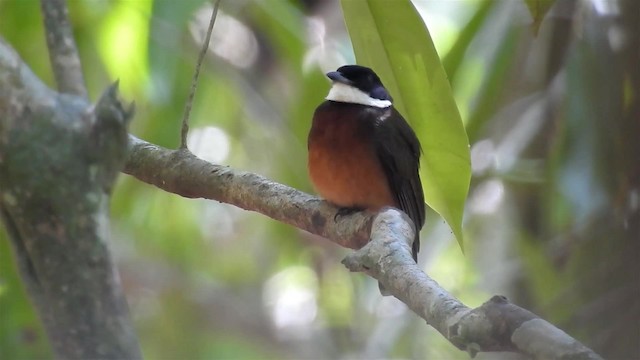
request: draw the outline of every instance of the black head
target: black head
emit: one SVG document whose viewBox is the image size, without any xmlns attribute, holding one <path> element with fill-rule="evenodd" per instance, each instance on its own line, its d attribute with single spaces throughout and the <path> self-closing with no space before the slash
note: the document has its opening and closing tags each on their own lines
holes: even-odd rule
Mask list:
<svg viewBox="0 0 640 360">
<path fill-rule="evenodd" d="M 363 66 L 355 65 L 346 65 L 337 69 L 337 71 L 327 73 L 326 76 L 333 81 L 352 86 L 362 91 L 375 99 L 392 101 L 392 99 L 379 78 L 372 69 Z"/>
</svg>

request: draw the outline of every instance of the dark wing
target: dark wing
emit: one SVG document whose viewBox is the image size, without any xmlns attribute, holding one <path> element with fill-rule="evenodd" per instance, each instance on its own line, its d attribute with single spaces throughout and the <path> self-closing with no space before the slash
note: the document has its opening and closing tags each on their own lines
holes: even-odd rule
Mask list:
<svg viewBox="0 0 640 360">
<path fill-rule="evenodd" d="M 413 256 L 415 261 L 420 246 L 419 237 L 419 230 L 423 227 L 425 220 L 425 206 L 423 190 L 419 174 L 419 161 L 422 150 L 418 139 L 413 130 L 400 113 L 392 107 L 380 111 L 375 127 L 374 146 L 379 159 L 388 180 L 390 188 L 396 198 L 399 208 L 411 218 L 416 228 L 416 235 L 412 248 Z"/>
</svg>

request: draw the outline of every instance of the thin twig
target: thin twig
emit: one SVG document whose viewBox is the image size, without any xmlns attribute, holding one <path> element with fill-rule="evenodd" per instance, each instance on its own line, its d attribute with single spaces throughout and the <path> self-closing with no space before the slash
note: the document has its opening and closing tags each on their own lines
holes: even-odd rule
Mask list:
<svg viewBox="0 0 640 360">
<path fill-rule="evenodd" d="M 189 129 L 189 125 L 188 123 L 193 101 L 197 87 L 201 65 L 208 48 L 211 36 L 217 15 L 219 6 L 221 0 L 215 1 L 213 11 L 210 20 L 206 36 L 197 61 L 196 67 L 192 81 L 190 92 L 186 103 L 182 121 L 181 138 L 180 149 L 187 149 L 187 137 Z"/>
<path fill-rule="evenodd" d="M 58 91 L 64 93 L 76 95 L 87 98 L 87 92 L 83 76 L 81 64 L 68 16 L 68 10 L 66 0 L 41 0 L 41 6 L 46 33 L 46 37 L 50 61 L 55 78 Z"/>
</svg>

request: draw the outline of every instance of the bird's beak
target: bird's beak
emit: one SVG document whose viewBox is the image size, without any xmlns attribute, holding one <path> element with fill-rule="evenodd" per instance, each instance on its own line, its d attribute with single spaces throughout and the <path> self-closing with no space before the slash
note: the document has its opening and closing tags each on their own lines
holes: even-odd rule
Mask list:
<svg viewBox="0 0 640 360">
<path fill-rule="evenodd" d="M 337 71 L 333 71 L 326 74 L 326 76 L 334 82 L 337 82 L 345 84 L 350 85 L 352 82 L 341 74 L 341 73 Z"/>
</svg>

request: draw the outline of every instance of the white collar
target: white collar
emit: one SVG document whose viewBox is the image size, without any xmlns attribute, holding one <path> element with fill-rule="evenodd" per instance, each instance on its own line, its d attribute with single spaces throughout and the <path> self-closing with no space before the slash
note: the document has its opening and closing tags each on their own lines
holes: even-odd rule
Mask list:
<svg viewBox="0 0 640 360">
<path fill-rule="evenodd" d="M 338 82 L 334 82 L 326 98 L 328 100 L 339 102 L 359 104 L 381 108 L 386 108 L 392 105 L 392 101 L 372 98 L 367 94 L 359 89 L 343 83 Z"/>
</svg>

